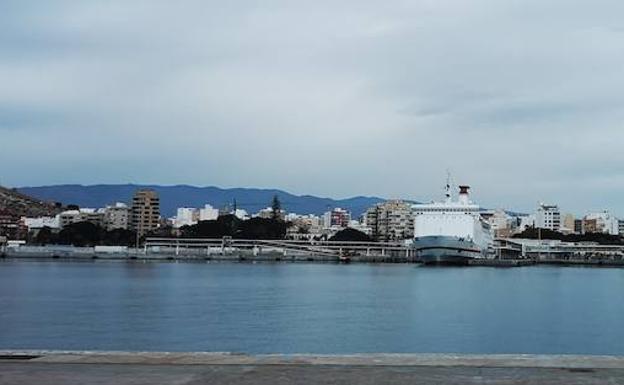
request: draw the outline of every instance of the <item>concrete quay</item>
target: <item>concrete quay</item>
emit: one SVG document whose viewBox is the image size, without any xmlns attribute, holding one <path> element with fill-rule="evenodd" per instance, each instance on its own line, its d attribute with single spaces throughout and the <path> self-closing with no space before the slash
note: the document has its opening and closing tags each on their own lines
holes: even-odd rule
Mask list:
<svg viewBox="0 0 624 385">
<path fill-rule="evenodd" d="M 27 385 L 34 384 L 62 385 L 85 384 L 116 384 L 121 385 L 158 384 L 271 384 L 429 384 L 624 384 L 624 357 L 598 356 L 518 355 L 395 354 L 331 355 L 260 355 L 254 356 L 224 353 L 160 353 L 24 351 L 0 351 L 0 385 L 17 384 Z"/>
<path fill-rule="evenodd" d="M 182 253 L 178 254 L 170 253 L 99 253 L 95 252 L 89 253 L 56 252 L 36 253 L 17 251 L 10 251 L 0 255 L 0 258 L 22 260 L 56 260 L 79 261 L 100 260 L 123 261 L 144 261 L 149 262 L 170 261 L 206 262 L 210 261 L 219 262 L 308 262 L 331 263 L 418 263 L 418 261 L 386 256 L 362 256 L 343 258 L 339 256 L 323 255 L 308 255 L 273 252 L 269 252 L 255 255 L 249 252 L 240 251 L 223 254 L 202 255 L 195 253 Z"/>
<path fill-rule="evenodd" d="M 387 256 L 356 256 L 344 257 L 324 255 L 298 255 L 278 253 L 266 253 L 254 255 L 248 252 L 238 252 L 226 254 L 201 255 L 189 253 L 183 253 L 176 255 L 172 253 L 136 253 L 132 252 L 124 253 L 73 253 L 69 252 L 59 253 L 48 252 L 44 253 L 16 251 L 10 251 L 0 255 L 0 259 L 12 260 L 89 261 L 101 260 L 118 261 L 124 261 L 165 262 L 169 261 L 190 262 L 245 262 L 260 263 L 283 262 L 299 263 L 303 262 L 326 263 L 382 263 L 405 264 L 421 264 L 419 260 Z M 568 266 L 603 267 L 624 268 L 624 261 L 586 260 L 570 260 L 548 259 L 541 260 L 527 259 L 480 259 L 468 262 L 467 266 L 508 268 L 538 265 L 547 265 L 564 267 Z"/>
<path fill-rule="evenodd" d="M 83 260 L 94 259 L 127 260 L 137 259 L 142 260 L 253 261 L 263 262 L 276 261 L 307 262 L 344 262 L 397 263 L 418 262 L 413 255 L 413 250 L 402 245 L 390 243 L 348 242 L 315 242 L 259 240 L 196 239 L 148 239 L 144 247 L 137 249 L 122 247 L 99 250 L 105 247 L 78 247 L 58 245 L 41 246 L 23 245 L 16 247 L 8 247 L 0 254 L 6 258 L 78 259 Z"/>
<path fill-rule="evenodd" d="M 528 266 L 536 264 L 536 261 L 527 259 L 476 259 L 474 260 L 470 260 L 468 263 L 469 266 L 477 266 L 500 267 L 515 267 Z"/>
</svg>

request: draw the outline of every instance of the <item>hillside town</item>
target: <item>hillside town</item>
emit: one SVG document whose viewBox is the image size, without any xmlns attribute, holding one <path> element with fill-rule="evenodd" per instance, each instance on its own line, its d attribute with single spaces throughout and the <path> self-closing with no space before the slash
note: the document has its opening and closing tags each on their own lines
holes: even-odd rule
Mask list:
<svg viewBox="0 0 624 385">
<path fill-rule="evenodd" d="M 286 224 L 284 239 L 295 240 L 328 240 L 346 228 L 362 234 L 372 242 L 409 242 L 414 236 L 414 212 L 412 203 L 401 200 L 389 200 L 370 207 L 361 215 L 355 217 L 347 210 L 337 207 L 328 209 L 323 215 L 288 212 L 282 208 L 277 195 L 269 206 L 254 213 L 249 213 L 233 204 L 225 207 L 214 207 L 208 202 L 202 207 L 179 207 L 175 216 L 168 218 L 161 216 L 159 195 L 154 191 L 145 189 L 137 190 L 130 202 L 113 202 L 105 207 L 89 208 L 40 201 L 8 189 L 0 189 L 0 237 L 6 241 L 34 242 L 41 231 L 58 233 L 72 225 L 80 223 L 89 223 L 105 231 L 129 231 L 135 235 L 125 238 L 140 239 L 152 235 L 177 237 L 185 234 L 184 229 L 208 221 L 216 221 L 229 215 L 242 222 L 257 218 L 278 220 Z M 539 203 L 532 214 L 512 213 L 502 209 L 481 209 L 480 216 L 490 224 L 493 237 L 497 239 L 511 238 L 532 229 L 540 229 L 565 235 L 602 234 L 612 236 L 624 236 L 624 221 L 617 218 L 608 211 L 590 212 L 579 218 L 572 214 L 563 212 L 557 204 Z"/>
</svg>

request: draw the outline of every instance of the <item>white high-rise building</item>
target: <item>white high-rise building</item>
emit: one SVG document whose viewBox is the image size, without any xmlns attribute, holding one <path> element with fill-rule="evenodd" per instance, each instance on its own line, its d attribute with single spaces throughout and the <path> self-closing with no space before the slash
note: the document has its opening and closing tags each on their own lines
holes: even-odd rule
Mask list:
<svg viewBox="0 0 624 385">
<path fill-rule="evenodd" d="M 232 212 L 233 216 L 234 214 L 238 219 L 242 220 L 246 220 L 249 219 L 249 215 L 247 211 L 243 209 L 237 209 Z"/>
<path fill-rule="evenodd" d="M 59 227 L 63 228 L 71 224 L 82 222 L 89 222 L 101 227 L 104 223 L 105 214 L 102 210 L 98 210 L 91 208 L 82 208 L 78 210 L 70 210 L 62 212 L 58 215 L 59 221 Z"/>
<path fill-rule="evenodd" d="M 502 209 L 497 209 L 493 213 L 488 220 L 492 231 L 495 237 L 500 238 L 506 238 L 510 236 L 513 229 L 514 219 Z"/>
<path fill-rule="evenodd" d="M 350 212 L 344 209 L 339 208 L 335 208 L 330 211 L 326 212 L 323 216 L 323 226 L 327 229 L 335 227 L 346 228 L 351 220 L 351 216 Z"/>
<path fill-rule="evenodd" d="M 561 213 L 559 207 L 556 205 L 551 205 L 543 203 L 540 203 L 535 216 L 535 227 L 549 230 L 558 231 L 561 229 Z"/>
<path fill-rule="evenodd" d="M 309 239 L 313 237 L 322 235 L 322 218 L 312 214 L 302 215 L 294 213 L 288 213 L 285 217 L 285 221 L 291 225 L 288 230 L 290 239 Z"/>
<path fill-rule="evenodd" d="M 104 225 L 108 231 L 116 229 L 128 229 L 129 224 L 130 210 L 126 204 L 118 202 L 113 205 L 105 207 L 103 210 L 104 214 Z"/>
<path fill-rule="evenodd" d="M 535 214 L 532 214 L 528 215 L 523 215 L 516 218 L 519 222 L 517 227 L 514 231 L 518 233 L 524 232 L 527 228 L 531 227 L 535 227 L 536 219 L 536 218 Z"/>
<path fill-rule="evenodd" d="M 365 222 L 367 226 L 371 228 L 371 234 L 377 240 L 382 241 L 389 241 L 409 239 L 413 238 L 414 234 L 414 215 L 410 204 L 399 200 L 390 200 L 376 205 L 368 209 L 365 214 Z"/>
<path fill-rule="evenodd" d="M 31 218 L 27 217 L 23 218 L 24 225 L 28 228 L 29 231 L 42 229 L 43 227 L 47 227 L 53 229 L 57 229 L 60 227 L 59 220 L 59 216 L 54 217 L 39 217 Z"/>
<path fill-rule="evenodd" d="M 219 210 L 215 208 L 208 204 L 206 204 L 205 207 L 199 210 L 199 220 L 201 221 L 216 220 L 219 216 Z"/>
<path fill-rule="evenodd" d="M 269 219 L 267 218 L 273 218 L 274 214 L 273 208 L 269 207 L 262 209 L 254 216 L 256 217 Z M 281 209 L 278 216 L 280 220 L 284 220 L 286 215 L 286 211 L 283 209 Z"/>
<path fill-rule="evenodd" d="M 587 232 L 596 232 L 608 234 L 613 235 L 619 235 L 619 222 L 617 218 L 611 214 L 607 210 L 603 210 L 605 211 L 594 213 L 590 213 L 585 216 L 583 221 Z"/>
<path fill-rule="evenodd" d="M 198 210 L 194 208 L 178 208 L 176 217 L 174 223 L 174 227 L 179 228 L 186 226 L 191 226 L 197 224 L 198 216 Z"/>
</svg>

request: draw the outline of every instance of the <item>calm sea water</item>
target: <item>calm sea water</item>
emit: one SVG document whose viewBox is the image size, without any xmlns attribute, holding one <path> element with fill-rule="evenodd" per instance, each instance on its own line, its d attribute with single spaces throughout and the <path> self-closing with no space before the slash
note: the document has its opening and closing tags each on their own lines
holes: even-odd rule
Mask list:
<svg viewBox="0 0 624 385">
<path fill-rule="evenodd" d="M 57 349 L 187 351 L 224 351 L 254 353 L 328 353 L 407 352 L 624 354 L 624 269 L 529 267 L 508 269 L 486 268 L 432 268 L 407 265 L 257 264 L 202 263 L 83 262 L 21 261 L 5 260 L 0 262 L 0 349 Z"/>
</svg>

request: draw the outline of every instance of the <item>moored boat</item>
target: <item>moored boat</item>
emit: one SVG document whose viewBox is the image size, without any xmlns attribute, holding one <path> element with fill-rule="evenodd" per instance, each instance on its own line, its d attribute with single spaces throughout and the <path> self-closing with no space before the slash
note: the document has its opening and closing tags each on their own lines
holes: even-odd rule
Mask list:
<svg viewBox="0 0 624 385">
<path fill-rule="evenodd" d="M 412 246 L 415 250 L 417 258 L 426 264 L 467 264 L 471 259 L 486 258 L 491 254 L 493 242 L 490 226 L 480 215 L 480 207 L 469 200 L 469 186 L 459 186 L 459 195 L 457 200 L 452 199 L 450 183 L 447 183 L 444 202 L 436 202 L 412 205 L 415 217 L 414 228 L 415 235 Z"/>
</svg>

